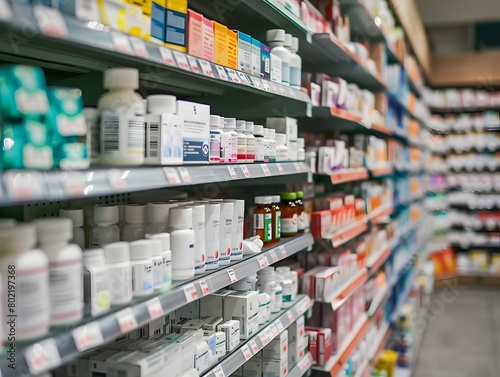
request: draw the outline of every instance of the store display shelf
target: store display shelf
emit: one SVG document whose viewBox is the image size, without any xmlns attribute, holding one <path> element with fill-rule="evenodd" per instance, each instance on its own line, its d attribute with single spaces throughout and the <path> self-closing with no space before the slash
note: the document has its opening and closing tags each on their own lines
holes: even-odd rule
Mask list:
<svg viewBox="0 0 500 377">
<path fill-rule="evenodd" d="M 330 174 L 331 181 L 332 185 L 342 184 L 348 182 L 360 181 L 368 179 L 369 175 L 368 174 L 368 170 L 364 168 L 354 168 L 348 169 L 340 170 Z"/>
<path fill-rule="evenodd" d="M 491 242 L 477 243 L 472 243 L 468 242 L 460 243 L 451 243 L 451 245 L 449 246 L 456 248 L 466 250 L 478 248 L 485 249 L 492 249 L 494 250 L 500 248 L 500 240 L 497 240 L 497 242 L 489 241 Z"/>
<path fill-rule="evenodd" d="M 323 237 L 322 239 L 331 243 L 332 247 L 336 248 L 344 244 L 358 236 L 368 230 L 367 221 L 366 219 L 362 219 L 355 222 L 349 224 L 343 227 L 335 232 L 330 236 Z"/>
<path fill-rule="evenodd" d="M 61 200 L 67 200 L 120 193 L 195 185 L 210 184 L 259 178 L 288 176 L 310 172 L 307 164 L 303 162 L 281 162 L 283 163 L 214 165 L 156 167 L 106 168 L 99 167 L 80 171 L 54 171 L 14 170 L 1 172 L 0 197 L 0 206 L 4 206 L 36 201 Z"/>
<path fill-rule="evenodd" d="M 381 178 L 389 176 L 394 174 L 394 168 L 391 164 L 391 166 L 382 167 L 374 168 L 369 169 L 371 178 Z"/>
<path fill-rule="evenodd" d="M 352 353 L 367 332 L 369 325 L 369 321 L 367 316 L 364 313 L 358 320 L 350 334 L 349 334 L 337 353 L 331 357 L 324 367 L 313 367 L 313 370 L 329 373 L 332 376 L 337 376 L 340 372 L 344 365 L 349 359 Z"/>
<path fill-rule="evenodd" d="M 475 286 L 500 286 L 500 273 L 496 273 L 487 271 L 476 271 L 458 270 L 452 273 L 436 276 L 435 280 L 437 286 L 445 286 L 448 284 L 456 285 L 458 284 L 462 285 Z"/>
<path fill-rule="evenodd" d="M 439 114 L 446 114 L 450 113 L 454 114 L 463 113 L 472 113 L 488 111 L 500 111 L 500 106 L 490 106 L 468 107 L 462 107 L 458 108 L 446 107 L 440 107 L 432 106 L 432 105 L 429 107 L 432 112 Z"/>
<path fill-rule="evenodd" d="M 403 291 L 399 296 L 399 299 L 394 310 L 390 315 L 390 319 L 391 323 L 394 323 L 399 320 L 401 311 L 407 300 L 411 290 L 415 276 L 415 272 L 412 272 L 412 276 L 409 278 Z"/>
<path fill-rule="evenodd" d="M 371 212 L 367 217 L 370 222 L 374 224 L 376 224 L 380 222 L 384 217 L 389 216 L 394 212 L 394 208 L 392 206 L 390 207 L 380 207 L 372 211 Z"/>
<path fill-rule="evenodd" d="M 367 270 L 364 268 L 358 272 L 347 281 L 340 286 L 325 302 L 327 303 L 331 303 L 332 309 L 336 310 L 342 306 L 351 296 L 355 291 L 365 284 L 368 278 Z"/>
<path fill-rule="evenodd" d="M 367 259 L 366 263 L 366 267 L 369 269 L 370 275 L 374 275 L 391 255 L 392 249 L 388 243 L 386 243 L 376 251 Z"/>
<path fill-rule="evenodd" d="M 376 363 L 378 357 L 386 345 L 389 338 L 390 332 L 390 326 L 384 322 L 382 326 L 378 332 L 376 338 L 371 346 L 368 351 L 368 356 L 370 361 Z"/>
<path fill-rule="evenodd" d="M 310 352 L 307 352 L 305 356 L 291 369 L 286 377 L 301 377 L 303 376 L 311 369 L 313 362 L 312 356 Z"/>
<path fill-rule="evenodd" d="M 36 341 L 17 345 L 16 370 L 7 367 L 9 363 L 5 357 L 0 362 L 0 370 L 3 377 L 18 377 L 41 373 L 53 369 L 79 357 L 83 352 L 102 345 L 124 335 L 137 327 L 142 326 L 163 315 L 178 309 L 190 302 L 225 287 L 270 265 L 309 247 L 314 243 L 311 234 L 304 234 L 281 242 L 279 245 L 264 249 L 262 253 L 246 257 L 242 260 L 209 272 L 186 281 L 174 281 L 170 287 L 151 296 L 134 300 L 131 304 L 118 307 L 113 307 L 111 311 L 97 318 L 85 318 L 78 324 L 64 328 L 56 328 L 47 336 Z M 39 366 L 40 358 L 49 357 L 38 351 L 45 349 L 49 352 L 57 352 L 57 357 L 50 357 L 50 362 Z M 118 318 L 126 317 L 136 325 L 131 327 L 118 322 Z M 310 299 L 302 297 L 300 302 Z M 38 358 L 33 357 L 38 354 Z"/>
<path fill-rule="evenodd" d="M 423 127 L 428 128 L 425 121 L 423 120 L 418 116 L 410 109 L 408 107 L 401 99 L 398 95 L 392 92 L 388 92 L 388 95 L 390 102 L 397 105 L 406 114 L 411 118 L 419 122 Z"/>
<path fill-rule="evenodd" d="M 395 287 L 405 272 L 406 271 L 414 265 L 415 259 L 417 255 L 417 248 L 415 248 L 408 256 L 404 262 L 400 265 L 401 267 L 395 272 L 390 280 L 389 285 L 391 288 Z"/>
<path fill-rule="evenodd" d="M 293 306 L 276 314 L 271 318 L 270 323 L 260 327 L 259 332 L 244 342 L 240 342 L 239 347 L 228 355 L 207 373 L 201 377 L 210 377 L 229 376 L 244 364 L 252 357 L 260 352 L 266 345 L 294 322 L 301 316 L 311 307 L 313 303 L 307 295 L 299 295 Z M 304 374 L 307 370 L 308 358 L 307 360 L 297 363 L 301 372 L 300 365 L 304 370 Z"/>
<path fill-rule="evenodd" d="M 365 373 L 368 372 L 369 362 L 369 361 L 365 359 L 360 365 L 358 368 L 354 377 L 365 377 Z"/>
<path fill-rule="evenodd" d="M 500 211 L 500 203 L 496 204 L 493 204 L 493 206 L 487 208 L 483 207 L 479 207 L 472 205 L 471 204 L 462 202 L 463 203 L 448 203 L 448 206 L 451 208 L 461 209 L 464 210 L 477 212 L 480 211 L 488 212 L 495 211 Z"/>
<path fill-rule="evenodd" d="M 368 317 L 372 317 L 385 299 L 387 297 L 390 290 L 389 285 L 386 283 L 383 287 L 379 288 L 379 289 L 377 293 L 373 299 L 367 312 Z"/>
</svg>

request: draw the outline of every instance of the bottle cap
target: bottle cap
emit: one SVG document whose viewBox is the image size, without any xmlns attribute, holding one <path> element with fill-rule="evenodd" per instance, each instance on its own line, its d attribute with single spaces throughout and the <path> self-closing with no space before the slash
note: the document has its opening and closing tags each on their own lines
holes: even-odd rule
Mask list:
<svg viewBox="0 0 500 377">
<path fill-rule="evenodd" d="M 264 129 L 265 128 L 261 125 L 254 125 L 254 132 L 253 130 L 254 135 L 263 135 Z"/>
<path fill-rule="evenodd" d="M 281 200 L 279 195 L 274 195 L 276 196 L 272 196 L 272 203 L 280 203 L 280 199 Z"/>
<path fill-rule="evenodd" d="M 144 223 L 146 220 L 146 212 L 147 208 L 146 205 L 132 204 L 125 206 L 125 222 L 130 223 Z"/>
<path fill-rule="evenodd" d="M 72 239 L 73 235 L 73 228 L 71 220 L 66 218 L 44 218 L 33 221 L 37 229 L 38 240 L 40 244 L 45 244 L 53 242 L 68 241 Z"/>
<path fill-rule="evenodd" d="M 296 37 L 292 37 L 292 46 L 291 50 L 294 52 L 298 52 L 299 48 L 299 39 Z"/>
<path fill-rule="evenodd" d="M 94 209 L 94 223 L 98 224 L 107 225 L 117 224 L 119 220 L 119 211 L 117 206 L 113 205 L 97 205 Z"/>
<path fill-rule="evenodd" d="M 130 260 L 129 246 L 129 242 L 117 242 L 109 244 L 104 246 L 104 254 L 106 263 L 116 263 L 125 262 Z"/>
<path fill-rule="evenodd" d="M 167 225 L 169 214 L 170 208 L 175 207 L 179 204 L 176 203 L 151 202 L 147 204 L 147 221 L 150 223 L 164 223 Z"/>
<path fill-rule="evenodd" d="M 99 112 L 97 108 L 91 107 L 85 107 L 84 110 L 84 117 L 86 120 L 90 120 L 97 121 L 97 120 L 99 116 Z"/>
<path fill-rule="evenodd" d="M 125 203 L 116 203 L 114 204 L 118 207 L 119 221 L 121 223 L 125 221 L 125 208 L 127 204 Z"/>
<path fill-rule="evenodd" d="M 263 128 L 263 133 L 262 133 L 265 139 L 268 139 L 269 137 L 269 129 L 268 129 L 264 127 Z"/>
<path fill-rule="evenodd" d="M 170 234 L 168 233 L 159 233 L 155 234 L 146 234 L 144 238 L 154 240 L 159 240 L 161 243 L 161 250 L 163 251 L 170 250 Z"/>
<path fill-rule="evenodd" d="M 285 35 L 284 46 L 290 49 L 291 49 L 292 45 L 292 35 L 287 33 Z"/>
<path fill-rule="evenodd" d="M 192 209 L 187 207 L 178 207 L 170 209 L 169 223 L 169 227 L 175 230 L 188 229 L 192 228 Z"/>
<path fill-rule="evenodd" d="M 104 89 L 118 89 L 123 88 L 130 89 L 134 89 L 134 90 L 139 88 L 139 71 L 134 68 L 112 68 L 104 71 Z"/>
<path fill-rule="evenodd" d="M 96 249 L 92 249 L 86 250 L 83 253 L 83 257 L 84 265 L 99 265 L 104 266 L 106 262 L 104 255 L 104 251 L 101 247 Z"/>
<path fill-rule="evenodd" d="M 266 33 L 266 40 L 268 43 L 273 42 L 280 42 L 284 43 L 285 41 L 285 31 L 282 29 L 271 29 L 273 30 L 268 30 Z"/>
<path fill-rule="evenodd" d="M 219 126 L 222 130 L 224 128 L 225 122 L 225 118 L 221 116 L 219 118 Z"/>
<path fill-rule="evenodd" d="M 136 260 L 151 259 L 152 255 L 151 240 L 138 240 L 130 243 L 130 260 Z"/>
<path fill-rule="evenodd" d="M 276 135 L 275 129 L 270 128 L 267 132 L 268 132 L 268 137 L 271 139 L 275 139 L 275 133 Z"/>
<path fill-rule="evenodd" d="M 237 120 L 236 123 L 236 130 L 241 131 L 245 131 L 246 129 L 246 122 L 243 120 Z"/>
<path fill-rule="evenodd" d="M 210 127 L 219 128 L 220 126 L 220 116 L 216 115 L 210 115 Z"/>
<path fill-rule="evenodd" d="M 281 266 L 276 268 L 276 273 L 282 276 L 287 277 L 290 275 L 290 267 L 285 266 Z"/>
<path fill-rule="evenodd" d="M 15 227 L 17 223 L 15 219 L 7 218 L 2 218 L 4 219 L 0 219 L 0 229 L 5 229 Z"/>
<path fill-rule="evenodd" d="M 272 197 L 270 196 L 258 196 L 256 197 L 255 198 L 255 203 L 258 204 L 272 204 Z"/>
<path fill-rule="evenodd" d="M 296 197 L 299 199 L 303 198 L 304 194 L 303 191 L 297 191 L 296 193 Z"/>
<path fill-rule="evenodd" d="M 21 223 L 11 228 L 6 228 L 0 229 L 0 248 L 3 252 L 18 251 L 23 251 L 32 249 L 35 246 L 37 238 L 36 237 L 36 229 L 35 225 L 31 224 L 25 224 Z"/>
<path fill-rule="evenodd" d="M 295 192 L 281 192 L 280 195 L 281 199 L 286 200 L 295 200 L 297 197 Z"/>
<path fill-rule="evenodd" d="M 286 136 L 285 134 L 277 133 L 275 135 L 276 144 L 279 145 L 285 145 L 286 143 Z"/>
<path fill-rule="evenodd" d="M 224 128 L 229 129 L 235 129 L 236 127 L 236 119 L 234 118 L 224 118 Z"/>
<path fill-rule="evenodd" d="M 245 124 L 245 130 L 249 132 L 253 132 L 254 130 L 254 122 L 248 121 L 246 121 Z"/>
<path fill-rule="evenodd" d="M 81 209 L 60 209 L 59 212 L 59 217 L 62 218 L 70 219 L 72 222 L 72 226 L 75 227 L 82 227 L 84 224 L 84 217 L 83 210 Z"/>
<path fill-rule="evenodd" d="M 151 95 L 147 97 L 147 112 L 153 114 L 163 114 L 161 113 L 176 114 L 176 107 L 177 97 L 170 95 Z"/>
</svg>

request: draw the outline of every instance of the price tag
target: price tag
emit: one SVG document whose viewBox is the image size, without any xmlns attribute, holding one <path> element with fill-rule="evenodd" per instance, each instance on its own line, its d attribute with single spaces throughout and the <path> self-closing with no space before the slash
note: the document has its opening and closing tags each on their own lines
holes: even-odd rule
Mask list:
<svg viewBox="0 0 500 377">
<path fill-rule="evenodd" d="M 217 365 L 212 371 L 214 373 L 215 377 L 226 377 L 224 373 L 223 369 L 221 365 Z"/>
<path fill-rule="evenodd" d="M 19 171 L 7 171 L 3 173 L 3 181 L 9 198 L 13 200 L 24 200 L 43 197 L 45 190 L 45 181 L 42 174 L 36 171 L 23 172 Z"/>
<path fill-rule="evenodd" d="M 217 65 L 215 65 L 219 78 L 223 80 L 228 81 L 229 79 L 227 75 L 225 69 L 224 71 L 224 67 Z"/>
<path fill-rule="evenodd" d="M 235 83 L 241 83 L 241 81 L 236 71 L 230 68 L 226 68 L 227 71 L 229 76 L 230 80 L 231 81 Z"/>
<path fill-rule="evenodd" d="M 264 331 L 264 332 L 259 335 L 260 339 L 264 346 L 266 346 L 271 340 L 271 333 L 269 328 Z"/>
<path fill-rule="evenodd" d="M 269 82 L 266 80 L 261 80 L 261 82 L 265 91 L 270 92 L 271 92 L 271 88 Z"/>
<path fill-rule="evenodd" d="M 277 85 L 273 82 L 269 82 L 269 84 L 273 93 L 278 94 L 279 94 L 279 90 Z"/>
<path fill-rule="evenodd" d="M 277 323 L 277 328 L 280 334 L 281 333 L 284 331 L 284 327 L 281 320 L 278 320 Z"/>
<path fill-rule="evenodd" d="M 246 85 L 250 85 L 250 83 L 248 79 L 246 74 L 242 72 L 238 71 L 237 72 L 237 73 L 241 82 Z"/>
<path fill-rule="evenodd" d="M 231 166 L 226 167 L 228 168 L 229 174 L 231 179 L 237 179 L 237 175 L 233 167 Z"/>
<path fill-rule="evenodd" d="M 160 53 L 163 61 L 168 65 L 172 66 L 176 66 L 174 58 L 171 50 L 164 47 L 159 47 Z"/>
<path fill-rule="evenodd" d="M 146 302 L 146 303 L 151 320 L 157 319 L 157 318 L 161 317 L 164 313 L 163 308 L 160 301 L 158 297 L 156 297 L 152 299 Z"/>
<path fill-rule="evenodd" d="M 275 337 L 279 335 L 279 332 L 276 326 L 276 325 L 273 324 L 271 327 L 271 332 L 272 330 L 273 337 Z"/>
<path fill-rule="evenodd" d="M 279 163 L 276 164 L 276 165 L 280 174 L 284 174 L 284 170 L 281 164 Z"/>
<path fill-rule="evenodd" d="M 61 174 L 61 180 L 65 193 L 70 196 L 80 195 L 84 192 L 86 185 L 85 183 L 86 175 L 85 173 L 75 172 L 65 172 Z"/>
<path fill-rule="evenodd" d="M 249 343 L 250 347 L 252 350 L 255 355 L 259 350 L 259 347 L 258 347 L 256 342 L 253 338 Z"/>
<path fill-rule="evenodd" d="M 232 268 L 228 270 L 227 269 L 228 276 L 229 274 L 229 278 L 231 282 L 232 283 L 236 283 L 238 280 L 235 273 L 233 269 Z"/>
<path fill-rule="evenodd" d="M 194 57 L 190 55 L 186 55 L 188 61 L 192 72 L 196 73 L 200 73 L 200 70 L 197 63 L 197 59 Z"/>
<path fill-rule="evenodd" d="M 5 21 L 12 19 L 12 12 L 10 8 L 7 0 L 0 0 L 0 20 Z"/>
<path fill-rule="evenodd" d="M 252 80 L 256 88 L 257 88 L 261 90 L 263 89 L 263 85 L 261 80 L 259 79 L 261 78 L 253 77 L 252 76 Z"/>
<path fill-rule="evenodd" d="M 49 338 L 36 343 L 33 345 L 28 347 L 24 352 L 27 364 L 31 374 L 34 375 L 50 370 L 57 367 L 62 363 L 56 342 L 53 338 Z"/>
<path fill-rule="evenodd" d="M 257 259 L 261 269 L 265 268 L 269 266 L 269 263 L 267 257 L 264 255 L 261 256 L 257 258 Z"/>
<path fill-rule="evenodd" d="M 192 284 L 187 284 L 187 285 L 183 287 L 183 289 L 187 302 L 190 302 L 198 299 L 198 294 L 194 285 L 194 284 L 190 283 Z"/>
<path fill-rule="evenodd" d="M 177 184 L 181 183 L 181 180 L 177 171 L 175 168 L 164 168 L 164 171 L 166 176 L 169 183 L 173 184 Z"/>
<path fill-rule="evenodd" d="M 282 85 L 278 85 L 279 91 L 279 93 L 283 96 L 287 96 L 286 90 L 284 86 Z"/>
<path fill-rule="evenodd" d="M 250 176 L 251 176 L 249 171 L 246 165 L 241 165 L 240 167 L 243 173 L 246 178 L 250 178 Z"/>
<path fill-rule="evenodd" d="M 242 348 L 242 352 L 244 356 L 247 361 L 252 357 L 252 355 L 247 345 L 244 345 Z"/>
<path fill-rule="evenodd" d="M 179 167 L 178 170 L 180 174 L 182 181 L 182 182 L 186 183 L 190 183 L 192 180 L 189 172 L 187 168 L 183 167 Z"/>
<path fill-rule="evenodd" d="M 288 256 L 287 251 L 284 245 L 281 245 L 277 248 L 280 250 L 282 257 L 282 258 L 286 258 Z"/>
<path fill-rule="evenodd" d="M 33 13 L 37 24 L 41 32 L 46 35 L 57 37 L 62 37 L 67 36 L 68 32 L 63 15 L 56 9 L 52 8 L 48 8 L 44 6 L 40 5 L 35 5 L 33 8 Z"/>
<path fill-rule="evenodd" d="M 190 70 L 190 66 L 187 59 L 187 55 L 186 54 L 176 50 L 173 50 L 173 54 L 175 58 L 177 65 L 181 68 L 185 70 Z"/>
<path fill-rule="evenodd" d="M 136 322 L 135 314 L 132 308 L 127 308 L 125 309 L 120 311 L 116 313 L 115 317 L 116 317 L 121 333 L 125 334 L 129 332 L 138 327 L 137 320 Z"/>
<path fill-rule="evenodd" d="M 303 169 L 300 163 L 296 162 L 294 162 L 294 166 L 297 172 L 302 172 Z"/>
<path fill-rule="evenodd" d="M 270 176 L 271 174 L 271 173 L 267 165 L 265 164 L 261 164 L 261 167 L 265 176 Z"/>
<path fill-rule="evenodd" d="M 117 32 L 111 32 L 111 37 L 113 45 L 115 50 L 119 52 L 128 54 L 132 55 L 133 53 L 132 47 L 129 41 L 129 37 L 124 34 Z"/>
<path fill-rule="evenodd" d="M 142 40 L 138 38 L 130 38 L 130 41 L 134 52 L 136 56 L 141 57 L 147 59 L 149 58 L 149 54 L 146 46 L 143 40 Z"/>
<path fill-rule="evenodd" d="M 278 260 L 278 258 L 275 251 L 274 250 L 274 249 L 270 251 L 270 254 L 272 259 L 272 263 L 276 263 Z"/>
<path fill-rule="evenodd" d="M 288 91 L 288 93 L 290 97 L 295 99 L 296 98 L 297 98 L 295 91 L 295 90 L 290 88 Z"/>
<path fill-rule="evenodd" d="M 207 61 L 206 60 L 198 59 L 198 61 L 201 67 L 203 74 L 210 77 L 215 77 L 213 72 L 211 64 Z"/>
<path fill-rule="evenodd" d="M 293 323 L 295 320 L 295 318 L 291 311 L 288 311 L 287 314 L 288 318 L 290 323 Z"/>
<path fill-rule="evenodd" d="M 202 296 L 204 296 L 210 293 L 210 290 L 208 284 L 204 281 L 206 280 L 201 280 L 199 283 L 202 294 Z"/>
<path fill-rule="evenodd" d="M 121 190 L 125 190 L 127 185 L 126 184 L 126 178 L 128 175 L 127 171 L 123 171 L 123 172 L 117 169 L 112 169 L 107 172 L 108 181 L 112 189 L 120 191 Z"/>
<path fill-rule="evenodd" d="M 76 347 L 79 352 L 83 352 L 92 348 L 102 345 L 104 342 L 103 336 L 99 324 L 96 322 L 92 322 L 85 325 L 79 327 L 75 329 L 71 332 Z"/>
</svg>

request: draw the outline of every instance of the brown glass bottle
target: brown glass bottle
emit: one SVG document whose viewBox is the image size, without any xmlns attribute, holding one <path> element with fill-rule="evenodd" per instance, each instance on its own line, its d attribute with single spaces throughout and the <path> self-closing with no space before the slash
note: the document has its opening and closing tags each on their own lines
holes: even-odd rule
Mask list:
<svg viewBox="0 0 500 377">
<path fill-rule="evenodd" d="M 297 191 L 296 194 L 297 199 L 296 199 L 295 203 L 297 207 L 298 227 L 298 233 L 300 234 L 305 232 L 307 222 L 306 219 L 306 214 L 304 210 L 304 204 L 302 199 L 303 197 L 303 192 L 301 191 Z"/>
<path fill-rule="evenodd" d="M 254 211 L 253 218 L 254 216 L 254 235 L 258 235 L 265 244 L 269 243 L 273 241 L 273 218 L 271 206 L 272 201 L 272 197 L 268 196 L 259 196 L 255 198 L 255 203 L 257 207 Z"/>
<path fill-rule="evenodd" d="M 296 192 L 283 192 L 280 194 L 281 200 L 281 236 L 287 237 L 294 236 L 298 233 L 298 220 L 297 207 L 295 202 L 296 200 Z"/>
</svg>

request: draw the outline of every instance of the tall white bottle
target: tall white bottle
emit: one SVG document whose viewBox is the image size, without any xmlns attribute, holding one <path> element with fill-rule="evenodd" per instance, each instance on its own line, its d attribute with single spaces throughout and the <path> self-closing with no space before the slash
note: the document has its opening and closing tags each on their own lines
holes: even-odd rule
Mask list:
<svg viewBox="0 0 500 377">
<path fill-rule="evenodd" d="M 266 35 L 266 39 L 267 43 L 271 49 L 271 54 L 272 54 L 280 58 L 282 62 L 282 68 L 281 72 L 282 78 L 282 84 L 286 85 L 290 85 L 290 52 L 284 47 L 285 43 L 285 31 L 281 29 L 273 29 L 267 31 Z"/>
<path fill-rule="evenodd" d="M 301 85 L 302 65 L 302 61 L 301 57 L 297 54 L 299 45 L 299 41 L 297 37 L 293 37 L 289 34 L 285 34 L 285 48 L 287 48 L 290 53 L 290 86 L 297 89 L 300 89 Z"/>
<path fill-rule="evenodd" d="M 194 253 L 195 247 L 195 235 L 192 226 L 192 209 L 185 207 L 176 207 L 170 209 L 169 223 L 171 239 L 172 265 L 172 276 L 173 280 L 188 279 L 195 276 L 195 257 Z"/>
</svg>

